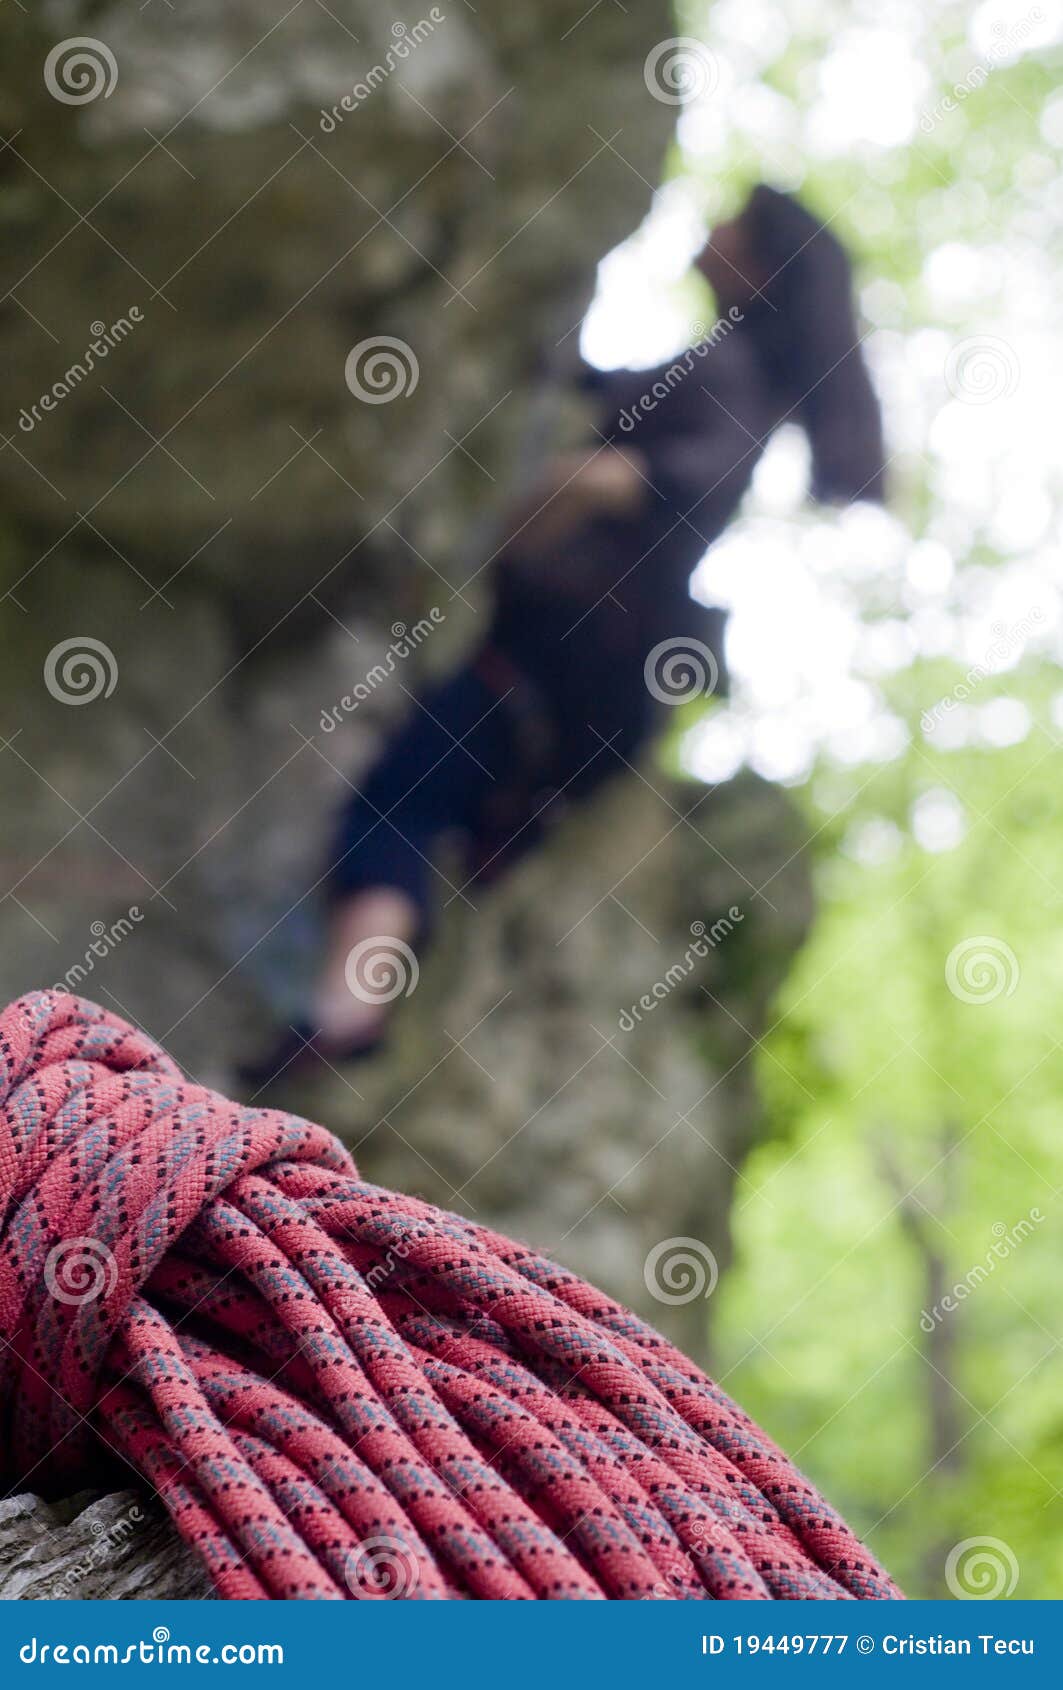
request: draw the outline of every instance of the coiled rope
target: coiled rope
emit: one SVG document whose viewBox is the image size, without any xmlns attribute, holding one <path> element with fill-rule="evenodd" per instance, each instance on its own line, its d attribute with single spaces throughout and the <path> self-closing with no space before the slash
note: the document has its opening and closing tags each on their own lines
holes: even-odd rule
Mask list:
<svg viewBox="0 0 1063 1690">
<path fill-rule="evenodd" d="M 37 992 L 0 1013 L 0 1455 L 8 1482 L 54 1494 L 99 1481 L 110 1451 L 127 1461 L 159 1496 L 224 1598 L 889 1598 L 900 1594 L 836 1514 L 727 1396 L 643 1322 L 564 1270 L 485 1228 L 362 1181 L 344 1148 L 322 1128 L 282 1112 L 241 1106 L 183 1079 L 174 1062 L 145 1035 L 84 999 Z"/>
</svg>

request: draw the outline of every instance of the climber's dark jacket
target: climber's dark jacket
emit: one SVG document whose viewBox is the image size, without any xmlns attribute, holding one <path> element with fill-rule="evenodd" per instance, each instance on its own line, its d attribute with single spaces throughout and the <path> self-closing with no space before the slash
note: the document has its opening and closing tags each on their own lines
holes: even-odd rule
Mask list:
<svg viewBox="0 0 1063 1690">
<path fill-rule="evenodd" d="M 586 373 L 599 404 L 598 430 L 606 441 L 636 450 L 646 461 L 646 502 L 633 516 L 589 520 L 551 551 L 532 558 L 502 554 L 496 565 L 496 606 L 487 642 L 533 682 L 561 736 L 559 775 L 570 775 L 573 755 L 594 733 L 624 735 L 630 749 L 652 721 L 654 700 L 644 684 L 643 667 L 648 653 L 661 642 L 687 635 L 718 645 L 721 620 L 689 597 L 689 578 L 704 552 L 727 526 L 750 480 L 771 422 L 757 365 L 739 325 L 711 346 L 703 343 L 657 369 Z"/>
<path fill-rule="evenodd" d="M 341 897 L 368 886 L 401 886 L 426 910 L 433 849 L 441 833 L 460 832 L 466 840 L 469 875 L 491 873 L 535 840 L 543 813 L 556 812 L 555 794 L 582 795 L 634 758 L 663 708 L 645 682 L 646 658 L 664 640 L 709 645 L 722 669 L 722 617 L 691 600 L 688 585 L 692 570 L 735 513 L 773 422 L 755 356 L 739 326 L 655 369 L 584 373 L 598 404 L 597 437 L 642 454 L 648 484 L 644 506 L 631 516 L 588 520 L 558 544 L 529 555 L 503 549 L 494 564 L 494 609 L 485 641 L 459 673 L 418 700 L 411 717 L 384 751 L 343 815 L 329 863 L 332 892 Z"/>
</svg>

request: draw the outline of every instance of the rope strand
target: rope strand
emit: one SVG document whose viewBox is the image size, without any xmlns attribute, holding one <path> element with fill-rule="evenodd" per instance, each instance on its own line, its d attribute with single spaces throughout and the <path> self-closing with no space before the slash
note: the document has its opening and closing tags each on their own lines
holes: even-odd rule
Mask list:
<svg viewBox="0 0 1063 1690">
<path fill-rule="evenodd" d="M 882 1599 L 900 1594 L 838 1516 L 728 1396 L 642 1321 L 559 1267 L 481 1226 L 362 1181 L 344 1148 L 322 1128 L 281 1112 L 240 1106 L 184 1080 L 172 1060 L 144 1035 L 84 999 L 37 992 L 0 1013 L 0 1434 L 7 1479 L 40 1491 L 92 1483 L 106 1450 L 132 1465 L 156 1492 L 226 1599 Z"/>
</svg>

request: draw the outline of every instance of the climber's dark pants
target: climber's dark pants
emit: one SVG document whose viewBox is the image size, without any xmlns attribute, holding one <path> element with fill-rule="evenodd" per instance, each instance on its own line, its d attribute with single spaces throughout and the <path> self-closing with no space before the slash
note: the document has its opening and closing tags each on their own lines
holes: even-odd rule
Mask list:
<svg viewBox="0 0 1063 1690">
<path fill-rule="evenodd" d="M 511 771 L 516 753 L 513 714 L 471 665 L 420 697 L 407 721 L 387 746 L 341 814 L 331 856 L 329 883 L 332 900 L 344 899 L 368 888 L 386 886 L 409 894 L 424 918 L 428 914 L 435 852 L 443 835 L 471 832 L 493 786 Z"/>
<path fill-rule="evenodd" d="M 528 768 L 529 714 L 519 686 L 488 679 L 483 653 L 479 658 L 419 698 L 409 718 L 385 748 L 341 814 L 328 865 L 328 888 L 333 902 L 372 888 L 387 887 L 408 893 L 426 924 L 431 909 L 431 886 L 438 846 L 446 835 L 461 835 L 466 850 L 468 879 L 488 877 L 528 849 L 542 833 L 537 815 L 554 787 L 583 797 L 620 766 L 598 736 L 554 732 L 571 767 L 554 765 L 545 777 Z M 641 729 L 611 736 L 614 748 L 630 758 L 644 734 Z"/>
</svg>

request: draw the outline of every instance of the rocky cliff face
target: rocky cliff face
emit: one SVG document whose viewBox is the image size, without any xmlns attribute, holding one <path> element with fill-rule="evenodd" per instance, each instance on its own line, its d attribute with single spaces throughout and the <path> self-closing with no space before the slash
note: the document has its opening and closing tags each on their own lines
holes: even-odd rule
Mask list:
<svg viewBox="0 0 1063 1690">
<path fill-rule="evenodd" d="M 228 1085 L 233 1054 L 296 1004 L 314 941 L 315 893 L 326 821 L 423 675 L 449 666 L 475 633 L 496 511 L 569 418 L 558 394 L 600 255 L 639 222 L 675 113 L 646 87 L 645 57 L 673 29 L 664 0 L 631 9 L 490 1 L 398 17 L 377 5 L 190 0 L 177 11 L 126 3 L 0 10 L 3 270 L 0 347 L 6 370 L 0 481 L 0 992 L 64 982 L 146 1026 L 201 1080 Z M 668 782 L 650 766 L 619 779 L 498 886 L 451 906 L 386 1056 L 294 1101 L 346 1135 L 368 1177 L 409 1188 L 534 1241 L 704 1352 L 707 1292 L 727 1254 L 726 1221 L 738 1161 L 758 1130 L 749 1056 L 809 910 L 799 827 L 783 795 L 749 779 L 712 792 Z M 0 1595 L 44 1595 L 122 1515 L 123 1498 L 108 1497 L 99 1517 L 17 1501 L 0 1521 Z M 79 1589 L 96 1595 L 192 1594 L 194 1582 L 150 1518 Z M 430 630 L 334 729 L 322 719 L 420 624 Z M 84 34 L 102 46 L 80 83 L 54 47 Z M 675 1266 L 675 1239 L 697 1243 L 694 1262 Z"/>
<path fill-rule="evenodd" d="M 414 664 L 328 741 L 319 719 L 376 665 L 400 628 L 437 613 L 422 663 L 444 669 L 476 633 L 493 515 L 565 418 L 549 396 L 573 356 L 597 258 L 640 220 L 675 113 L 644 85 L 644 56 L 669 27 L 663 0 L 631 16 L 610 5 L 575 18 L 567 5 L 432 8 L 403 21 L 371 5 L 201 4 L 149 9 L 127 4 L 55 4 L 36 22 L 9 8 L 0 20 L 3 66 L 0 204 L 4 279 L 0 348 L 7 376 L 0 453 L 0 709 L 4 814 L 0 965 L 7 992 L 89 970 L 85 988 L 120 1000 L 196 1069 L 216 1068 L 245 1031 L 249 981 L 286 975 L 261 933 L 304 895 L 324 819 L 347 773 L 362 767 L 415 677 Z M 123 918 L 136 936 L 102 963 Z M 84 34 L 96 47 L 63 53 L 61 42 Z"/>
</svg>

